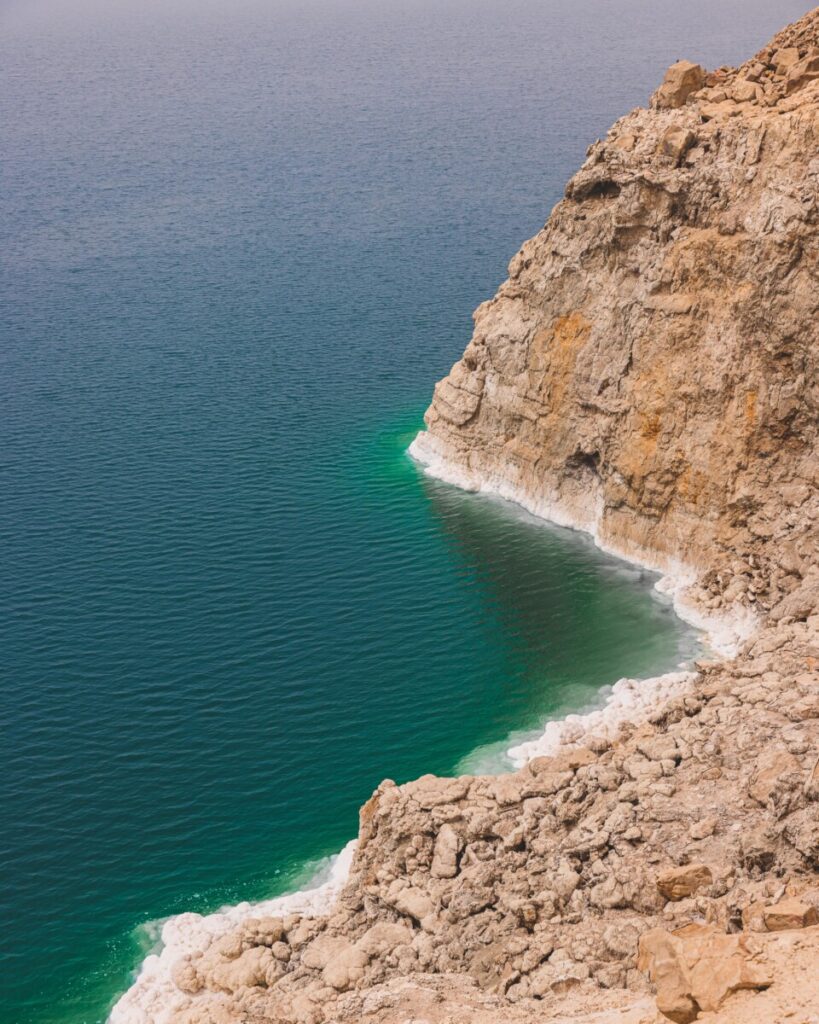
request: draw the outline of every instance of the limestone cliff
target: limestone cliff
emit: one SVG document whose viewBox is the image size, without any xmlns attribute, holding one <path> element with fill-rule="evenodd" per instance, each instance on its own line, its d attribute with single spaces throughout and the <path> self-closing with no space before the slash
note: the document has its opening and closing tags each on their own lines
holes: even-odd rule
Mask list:
<svg viewBox="0 0 819 1024">
<path fill-rule="evenodd" d="M 740 69 L 673 65 L 647 109 L 632 111 L 595 145 L 541 232 L 517 253 L 499 293 L 476 311 L 473 340 L 436 393 L 413 453 L 436 473 L 465 486 L 495 490 L 547 516 L 594 531 L 602 544 L 685 579 L 687 610 L 732 618 L 739 650 L 733 660 L 698 664 L 696 672 L 670 679 L 638 721 L 589 719 L 560 748 L 503 777 L 424 778 L 400 787 L 386 780 L 362 809 L 359 841 L 348 879 L 326 914 L 296 913 L 203 925 L 180 954 L 153 964 L 114 1013 L 115 1021 L 142 1024 L 318 1024 L 322 1022 L 528 1024 L 552 1020 L 631 1024 L 659 1021 L 750 1022 L 819 1019 L 819 636 L 817 360 L 819 293 L 819 9 L 787 29 Z"/>
<path fill-rule="evenodd" d="M 711 72 L 680 61 L 650 102 L 617 122 L 604 140 L 595 143 L 541 232 L 522 246 L 496 296 L 475 311 L 475 332 L 462 358 L 439 384 L 413 453 L 437 474 L 467 487 L 492 489 L 552 519 L 591 530 L 608 547 L 673 573 L 685 565 L 701 576 L 709 608 L 742 605 L 781 616 L 795 603 L 814 567 L 819 460 L 817 453 L 819 294 L 819 53 L 816 11 L 789 28 L 743 67 Z"/>
</svg>

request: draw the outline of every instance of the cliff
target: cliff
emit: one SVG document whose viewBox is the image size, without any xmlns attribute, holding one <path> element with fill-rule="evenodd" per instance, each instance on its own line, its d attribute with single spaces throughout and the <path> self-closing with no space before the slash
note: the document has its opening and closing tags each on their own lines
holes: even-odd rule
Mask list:
<svg viewBox="0 0 819 1024">
<path fill-rule="evenodd" d="M 817 380 L 819 289 L 819 8 L 788 28 L 744 66 L 707 72 L 684 61 L 672 66 L 648 107 L 628 114 L 594 145 L 541 232 L 521 248 L 496 296 L 476 310 L 474 334 L 462 358 L 439 385 L 412 453 L 435 474 L 464 486 L 495 491 L 547 517 L 591 531 L 603 546 L 667 572 L 682 612 L 713 627 L 725 657 L 657 682 L 649 702 L 632 699 L 640 688 L 623 683 L 616 714 L 592 716 L 563 730 L 515 775 L 383 783 L 361 811 L 360 836 L 346 883 L 328 890 L 334 902 L 289 913 L 199 920 L 193 938 L 170 945 L 114 1011 L 114 1021 L 186 1024 L 365 1022 L 543 1022 L 766 1021 L 814 1019 L 819 1010 L 819 627 Z"/>
<path fill-rule="evenodd" d="M 672 67 L 648 109 L 632 111 L 594 145 L 541 232 L 524 245 L 509 265 L 509 279 L 475 314 L 475 332 L 462 358 L 439 385 L 412 453 L 439 475 L 463 486 L 496 491 L 551 519 L 592 531 L 604 546 L 670 573 L 700 579 L 704 611 L 732 610 L 744 632 L 752 627 L 751 613 L 784 615 L 811 576 L 819 462 L 817 458 L 817 212 L 819 177 L 819 56 L 816 12 L 784 31 L 742 68 L 711 72 L 682 61 Z"/>
</svg>

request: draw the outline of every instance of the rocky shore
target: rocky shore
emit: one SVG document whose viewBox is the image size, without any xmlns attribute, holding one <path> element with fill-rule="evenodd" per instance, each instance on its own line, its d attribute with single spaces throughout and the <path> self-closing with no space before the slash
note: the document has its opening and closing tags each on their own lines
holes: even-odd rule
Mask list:
<svg viewBox="0 0 819 1024">
<path fill-rule="evenodd" d="M 684 61 L 672 65 L 647 108 L 632 111 L 595 143 L 541 232 L 522 246 L 496 296 L 476 310 L 474 338 L 436 392 L 412 453 L 436 475 L 466 487 L 497 492 L 550 519 L 592 532 L 601 546 L 664 572 L 681 613 L 712 630 L 720 656 L 671 682 L 638 716 L 594 717 L 551 741 L 516 773 L 498 777 L 422 778 L 401 787 L 385 780 L 362 809 L 359 839 L 346 880 L 297 912 L 267 913 L 199 930 L 180 956 L 140 980 L 114 1011 L 116 1024 L 319 1024 L 323 1022 L 523 1024 L 527 1022 L 819 1022 L 819 381 L 819 8 L 786 29 L 742 67 L 707 70 Z"/>
</svg>

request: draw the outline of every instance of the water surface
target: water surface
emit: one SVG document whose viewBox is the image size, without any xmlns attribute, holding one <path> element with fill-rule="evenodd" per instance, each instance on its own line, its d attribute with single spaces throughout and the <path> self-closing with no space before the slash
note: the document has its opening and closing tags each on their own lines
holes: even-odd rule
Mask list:
<svg viewBox="0 0 819 1024">
<path fill-rule="evenodd" d="M 501 750 L 505 738 L 562 709 L 583 706 L 604 682 L 673 667 L 690 652 L 691 635 L 650 592 L 650 578 L 596 552 L 586 539 L 542 525 L 500 502 L 463 494 L 425 478 L 404 455 L 432 388 L 465 346 L 474 306 L 493 292 L 519 243 L 538 229 L 588 145 L 615 117 L 646 99 L 667 64 L 682 55 L 714 64 L 743 58 L 805 6 L 756 0 L 516 2 L 267 3 L 6 2 L 0 5 L 0 565 L 2 777 L 1 1017 L 12 1024 L 100 1022 L 138 961 L 145 923 L 175 912 L 270 894 L 356 833 L 357 808 L 381 779 L 451 772 L 477 749 Z"/>
</svg>

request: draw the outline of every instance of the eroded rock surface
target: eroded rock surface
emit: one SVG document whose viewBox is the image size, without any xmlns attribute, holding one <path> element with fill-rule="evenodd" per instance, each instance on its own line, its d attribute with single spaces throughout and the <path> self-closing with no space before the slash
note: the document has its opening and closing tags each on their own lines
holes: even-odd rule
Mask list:
<svg viewBox="0 0 819 1024">
<path fill-rule="evenodd" d="M 687 606 L 742 626 L 745 636 L 731 660 L 703 663 L 637 725 L 621 721 L 612 734 L 577 734 L 572 745 L 504 777 L 423 778 L 402 786 L 385 781 L 362 809 L 359 843 L 348 882 L 328 916 L 253 919 L 174 964 L 174 996 L 150 1024 L 319 1024 L 323 1022 L 603 1022 L 807 1020 L 819 1013 L 819 620 L 817 392 L 816 364 L 819 315 L 819 12 L 812 12 L 738 69 L 675 64 L 647 108 L 631 112 L 594 146 L 543 230 L 511 260 L 508 282 L 475 313 L 475 335 L 448 377 L 439 384 L 414 452 L 440 474 L 469 487 L 490 487 L 544 514 L 594 531 L 604 545 L 688 577 Z"/>
<path fill-rule="evenodd" d="M 816 523 L 819 513 L 817 444 L 819 304 L 819 53 L 815 12 L 789 28 L 743 67 L 709 72 L 682 60 L 673 66 L 647 108 L 630 112 L 594 145 L 541 232 L 522 246 L 496 296 L 476 310 L 473 338 L 447 378 L 439 384 L 413 453 L 436 473 L 466 487 L 492 489 L 548 517 L 595 532 L 603 545 L 667 571 L 694 570 L 701 584 L 700 605 L 706 613 L 732 608 L 750 626 L 753 615 L 803 619 L 817 604 Z"/>
</svg>

